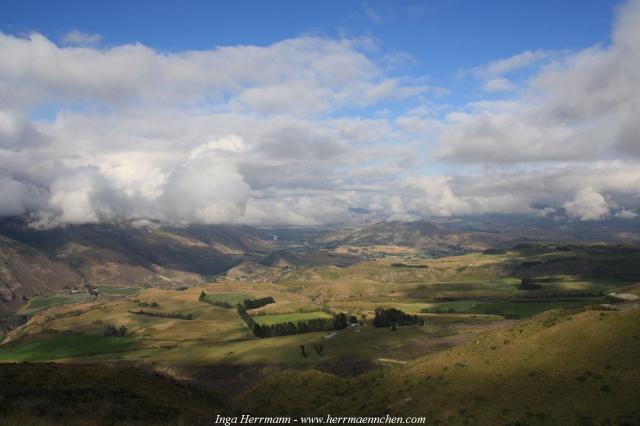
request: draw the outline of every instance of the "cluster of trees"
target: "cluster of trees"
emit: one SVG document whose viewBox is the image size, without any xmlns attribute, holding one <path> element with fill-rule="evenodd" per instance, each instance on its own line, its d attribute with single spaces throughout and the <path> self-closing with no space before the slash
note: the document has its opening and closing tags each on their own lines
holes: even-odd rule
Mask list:
<svg viewBox="0 0 640 426">
<path fill-rule="evenodd" d="M 490 255 L 496 255 L 505 254 L 507 251 L 504 249 L 492 248 L 490 248 L 483 251 L 483 254 Z"/>
<path fill-rule="evenodd" d="M 140 315 L 145 315 L 154 317 L 167 318 L 179 319 L 186 320 L 192 320 L 194 315 L 190 314 L 172 313 L 152 312 L 146 311 L 142 310 L 136 311 L 129 311 L 129 313 Z"/>
<path fill-rule="evenodd" d="M 147 307 L 158 308 L 159 306 L 159 305 L 156 301 L 150 303 L 146 302 L 138 302 L 138 306 L 143 307 Z"/>
<path fill-rule="evenodd" d="M 542 285 L 533 281 L 533 279 L 529 278 L 522 278 L 520 284 L 518 288 L 520 290 L 537 290 L 542 289 Z"/>
<path fill-rule="evenodd" d="M 265 297 L 256 299 L 245 299 L 244 301 L 244 305 L 245 309 L 249 310 L 252 309 L 257 309 L 261 307 L 265 306 L 269 304 L 275 303 L 275 301 L 273 297 L 269 296 Z"/>
<path fill-rule="evenodd" d="M 97 297 L 99 294 L 98 290 L 91 284 L 89 282 L 85 282 L 84 285 L 89 295 Z"/>
<path fill-rule="evenodd" d="M 269 325 L 261 325 L 256 322 L 252 316 L 250 316 L 245 308 L 242 304 L 237 304 L 238 315 L 243 319 L 253 334 L 257 337 L 270 337 L 290 335 L 318 331 L 327 331 L 347 328 L 347 314 L 341 313 L 331 318 L 321 318 L 295 322 L 287 322 Z"/>
<path fill-rule="evenodd" d="M 394 264 L 393 262 L 390 266 L 390 267 L 397 268 L 409 268 L 424 269 L 428 268 L 428 265 L 418 264 L 395 263 Z"/>
<path fill-rule="evenodd" d="M 449 313 L 454 313 L 456 312 L 454 308 L 452 307 L 446 308 L 440 307 L 436 307 L 434 308 L 425 308 L 421 309 L 422 314 L 423 313 L 434 313 L 438 314 Z"/>
<path fill-rule="evenodd" d="M 393 308 L 388 309 L 376 308 L 373 323 L 374 327 L 391 327 L 395 329 L 396 326 L 419 324 L 424 326 L 424 320 L 416 315 L 410 315 L 400 310 Z"/>
<path fill-rule="evenodd" d="M 517 296 L 522 299 L 547 299 L 570 298 L 592 298 L 605 296 L 605 292 L 566 292 L 550 293 L 546 291 L 542 293 L 530 293 Z"/>
<path fill-rule="evenodd" d="M 216 306 L 226 309 L 231 309 L 234 307 L 229 303 L 213 299 L 207 298 L 207 295 L 203 290 L 200 295 L 198 300 L 201 302 L 207 303 Z"/>
<path fill-rule="evenodd" d="M 127 328 L 125 325 L 121 325 L 118 329 L 114 324 L 110 324 L 105 327 L 104 336 L 111 337 L 122 337 L 126 336 L 127 332 Z"/>
</svg>

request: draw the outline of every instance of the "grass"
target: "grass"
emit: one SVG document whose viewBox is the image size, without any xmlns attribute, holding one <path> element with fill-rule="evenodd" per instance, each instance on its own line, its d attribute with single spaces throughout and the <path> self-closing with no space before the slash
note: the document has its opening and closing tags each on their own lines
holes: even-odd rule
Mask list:
<svg viewBox="0 0 640 426">
<path fill-rule="evenodd" d="M 263 325 L 271 325 L 288 322 L 292 322 L 294 323 L 298 322 L 311 320 L 316 319 L 331 318 L 331 315 L 320 311 L 315 312 L 295 313 L 284 314 L 266 315 L 258 315 L 253 317 L 258 324 Z"/>
<path fill-rule="evenodd" d="M 17 364 L 0 364 L 0 399 L 2 403 L 0 410 L 0 423 L 4 426 L 33 425 L 65 425 L 69 426 L 114 424 L 137 425 L 188 425 L 205 424 L 222 410 L 219 396 L 187 387 L 181 383 L 152 371 L 125 365 L 111 365 L 81 364 L 77 365 L 45 363 L 21 363 Z"/>
<path fill-rule="evenodd" d="M 432 424 L 460 425 L 465 424 L 491 425 L 498 424 L 639 424 L 640 414 L 636 403 L 640 390 L 640 371 L 637 367 L 637 360 L 640 355 L 640 310 L 606 312 L 590 311 L 567 313 L 549 312 L 512 327 L 481 335 L 462 345 L 415 360 L 405 365 L 370 371 L 356 378 L 343 378 L 312 370 L 290 370 L 270 376 L 244 395 L 241 402 L 244 409 L 253 413 L 267 413 L 273 410 L 291 415 L 322 415 L 328 412 L 343 415 L 375 415 L 426 416 Z"/>
<path fill-rule="evenodd" d="M 97 289 L 99 293 L 109 295 L 120 295 L 124 296 L 133 295 L 139 292 L 141 289 L 137 287 L 98 287 Z"/>
<path fill-rule="evenodd" d="M 437 259 L 406 259 L 389 257 L 341 268 L 328 266 L 307 268 L 289 271 L 271 283 L 253 283 L 229 279 L 180 291 L 151 288 L 139 290 L 135 297 L 105 298 L 81 305 L 59 305 L 46 312 L 36 312 L 30 322 L 6 337 L 4 348 L 17 343 L 40 345 L 55 333 L 93 336 L 101 340 L 105 325 L 126 326 L 136 344 L 111 353 L 108 348 L 76 350 L 69 359 L 80 361 L 144 360 L 181 364 L 253 363 L 266 364 L 318 362 L 300 357 L 299 345 L 323 343 L 327 349 L 326 361 L 352 355 L 371 360 L 380 357 L 408 360 L 443 348 L 450 344 L 449 337 L 461 338 L 502 320 L 497 314 L 529 318 L 544 311 L 599 302 L 593 298 L 577 298 L 573 300 L 552 299 L 520 301 L 526 295 L 541 295 L 545 290 L 526 292 L 518 290 L 520 279 L 505 275 L 502 265 L 506 262 L 522 262 L 522 254 L 485 255 L 475 254 Z M 424 328 L 409 327 L 393 332 L 366 327 L 359 332 L 350 329 L 339 332 L 332 340 L 323 341 L 323 332 L 274 338 L 264 342 L 254 338 L 234 309 L 220 309 L 198 300 L 203 290 L 208 300 L 227 303 L 232 307 L 246 299 L 274 296 L 276 302 L 252 312 L 260 325 L 304 321 L 315 318 L 329 318 L 328 314 L 321 311 L 323 305 L 335 312 L 346 312 L 371 322 L 375 307 L 395 307 L 411 314 L 421 314 L 428 324 Z M 566 271 L 558 270 L 540 275 L 553 277 L 552 283 L 544 284 L 572 292 L 591 291 L 595 288 L 618 289 L 623 282 L 615 279 L 589 278 L 577 275 L 561 275 Z M 130 314 L 140 308 L 137 303 L 156 303 L 160 306 L 146 310 L 194 316 L 192 322 Z M 445 311 L 453 307 L 455 314 L 442 315 L 422 313 L 422 309 L 434 309 L 438 307 Z M 20 359 L 26 355 L 10 347 L 4 359 Z M 389 266 L 401 262 L 424 265 L 428 268 L 398 268 Z M 92 346 L 91 341 L 80 341 L 69 347 Z M 121 287 L 114 292 L 134 292 L 133 288 Z M 454 298 L 455 301 L 433 302 L 434 298 Z M 40 359 L 48 359 L 45 346 Z M 38 353 L 40 346 L 26 347 Z M 50 356 L 59 356 L 54 350 Z"/>
<path fill-rule="evenodd" d="M 15 347 L 0 347 L 0 361 L 9 361 L 13 362 L 30 361 L 39 361 L 74 358 L 79 358 L 99 354 L 120 352 L 129 349 L 135 343 L 135 339 L 127 337 L 108 337 L 92 335 L 88 335 L 73 334 L 71 335 L 58 335 L 54 337 L 28 343 Z"/>
<path fill-rule="evenodd" d="M 27 308 L 36 309 L 29 323 L 8 334 L 0 350 L 0 362 L 39 362 L 53 360 L 68 363 L 130 361 L 181 367 L 175 371 L 241 365 L 271 369 L 256 384 L 232 395 L 243 411 L 258 414 L 327 415 L 425 415 L 432 424 L 640 424 L 640 411 L 635 403 L 640 392 L 640 371 L 636 365 L 640 352 L 640 310 L 605 312 L 579 309 L 582 304 L 599 302 L 598 298 L 523 300 L 524 296 L 558 291 L 579 292 L 611 291 L 629 285 L 628 280 L 602 276 L 567 275 L 558 265 L 572 257 L 564 253 L 535 251 L 525 256 L 522 252 L 499 255 L 474 254 L 437 259 L 410 260 L 427 268 L 398 268 L 389 265 L 406 261 L 390 257 L 343 268 L 331 267 L 305 268 L 288 272 L 274 283 L 256 283 L 228 280 L 181 290 L 142 289 L 132 298 L 126 287 L 115 290 L 125 298 L 104 298 L 81 305 L 67 305 L 79 299 L 59 297 L 33 299 Z M 234 305 L 250 298 L 273 296 L 277 301 L 258 310 L 254 319 L 263 325 L 330 317 L 319 309 L 326 305 L 334 311 L 366 316 L 370 324 L 375 306 L 394 307 L 413 314 L 425 309 L 455 309 L 455 314 L 441 315 L 424 313 L 425 326 L 399 327 L 396 331 L 368 326 L 341 330 L 328 340 L 324 332 L 260 339 L 253 337 L 234 309 L 219 309 L 197 300 L 203 290 L 209 299 Z M 518 290 L 519 279 L 509 275 L 512 266 L 525 260 L 549 262 L 538 276 L 554 276 L 543 290 L 527 292 Z M 323 368 L 361 362 L 370 368 L 384 362 L 379 358 L 409 362 L 403 366 L 393 362 L 355 377 L 322 373 Z M 127 311 L 140 309 L 136 301 L 159 304 L 158 311 L 195 316 L 189 321 L 133 315 Z M 106 324 L 126 325 L 131 337 L 109 338 L 101 336 Z M 485 312 L 518 315 L 523 321 L 507 321 Z M 325 355 L 320 358 L 311 347 L 322 343 Z M 309 356 L 301 356 L 300 345 L 305 345 Z M 574 256 L 597 256 L 584 250 Z M 431 302 L 449 296 L 456 301 Z M 19 388 L 25 384 L 6 377 Z M 623 264 L 632 273 L 632 263 Z M 555 309 L 575 306 L 569 311 Z M 293 367 L 275 374 L 271 371 Z M 635 285 L 626 291 L 638 291 Z"/>
<path fill-rule="evenodd" d="M 427 305 L 420 310 L 423 312 L 438 313 L 448 313 L 449 309 L 453 309 L 453 313 L 485 314 L 500 315 L 514 315 L 520 318 L 527 318 L 552 309 L 563 309 L 572 307 L 583 306 L 588 302 L 578 300 L 572 301 L 547 301 L 493 302 L 467 301 L 459 301 L 423 304 L 419 306 Z"/>
<path fill-rule="evenodd" d="M 253 299 L 254 297 L 250 295 L 241 293 L 206 293 L 203 301 L 207 303 L 227 303 L 234 307 L 238 304 L 242 304 L 245 299 Z"/>
<path fill-rule="evenodd" d="M 69 296 L 58 296 L 42 297 L 39 296 L 32 298 L 29 304 L 19 312 L 24 315 L 29 315 L 42 310 L 57 306 L 67 305 L 80 302 L 83 298 L 79 297 Z"/>
</svg>

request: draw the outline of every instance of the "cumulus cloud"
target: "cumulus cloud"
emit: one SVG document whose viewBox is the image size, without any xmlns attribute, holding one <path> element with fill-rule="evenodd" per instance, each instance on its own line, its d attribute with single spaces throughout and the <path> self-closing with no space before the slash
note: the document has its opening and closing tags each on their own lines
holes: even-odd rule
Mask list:
<svg viewBox="0 0 640 426">
<path fill-rule="evenodd" d="M 632 219 L 636 218 L 640 215 L 639 214 L 632 210 L 624 209 L 616 213 L 616 217 L 624 219 Z"/>
<path fill-rule="evenodd" d="M 632 1 L 622 7 L 615 26 L 612 45 L 605 47 L 593 47 L 567 55 L 546 65 L 539 73 L 531 78 L 523 94 L 510 102 L 489 102 L 473 105 L 473 110 L 469 112 L 450 114 L 449 126 L 441 141 L 439 153 L 440 157 L 449 161 L 468 163 L 501 162 L 518 163 L 535 161 L 592 160 L 635 157 L 640 157 L 640 144 L 636 136 L 640 133 L 640 123 L 636 118 L 640 109 L 640 66 L 640 40 L 634 30 L 640 22 L 640 2 Z M 507 65 L 498 66 L 498 70 L 510 69 L 514 64 L 509 60 Z M 488 70 L 495 70 L 496 66 L 488 66 Z"/>
<path fill-rule="evenodd" d="M 605 198 L 599 193 L 590 188 L 584 188 L 579 191 L 573 200 L 565 203 L 563 205 L 569 216 L 573 218 L 577 218 L 581 220 L 597 220 L 606 218 L 609 214 L 610 210 L 609 206 Z"/>
<path fill-rule="evenodd" d="M 575 220 L 634 219 L 640 209 L 640 130 L 637 118 L 640 104 L 640 41 L 634 29 L 640 21 L 640 2 L 626 3 L 618 16 L 611 45 L 555 56 L 546 51 L 529 51 L 473 70 L 492 97 L 458 108 L 439 104 L 435 89 L 395 73 L 381 56 L 370 49 L 370 40 L 303 37 L 285 40 L 266 46 L 221 46 L 207 50 L 164 53 L 137 43 L 98 49 L 89 39 L 58 45 L 39 33 L 23 38 L 0 33 L 0 216 L 28 215 L 37 226 L 129 220 L 133 223 L 244 223 L 256 225 L 317 225 L 349 221 L 359 216 L 353 211 L 366 211 L 375 217 L 403 220 L 482 213 L 521 213 L 554 218 L 564 213 Z M 511 73 L 544 62 L 540 70 L 516 86 Z M 48 112 L 52 117 L 42 118 L 33 111 Z"/>
</svg>

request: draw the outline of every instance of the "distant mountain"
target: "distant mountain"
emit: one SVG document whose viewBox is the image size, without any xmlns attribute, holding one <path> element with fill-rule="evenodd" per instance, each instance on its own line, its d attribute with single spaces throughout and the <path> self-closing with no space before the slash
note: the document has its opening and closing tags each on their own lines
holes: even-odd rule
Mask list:
<svg viewBox="0 0 640 426">
<path fill-rule="evenodd" d="M 625 242 L 640 242 L 640 220 L 615 220 L 591 222 L 561 221 L 543 218 L 535 218 L 523 215 L 484 215 L 409 222 L 380 222 L 358 228 L 348 228 L 336 230 L 319 237 L 317 242 L 329 247 L 385 245 L 410 247 L 428 255 L 444 255 L 495 248 L 505 248 L 524 243 L 549 241 L 554 242 L 602 241 Z"/>
<path fill-rule="evenodd" d="M 331 247 L 336 247 L 345 245 L 364 246 L 402 246 L 415 248 L 424 254 L 437 255 L 444 255 L 476 250 L 481 250 L 491 247 L 505 244 L 508 239 L 498 234 L 485 232 L 452 231 L 428 221 L 417 221 L 415 222 L 381 222 L 358 229 L 344 229 L 332 232 L 321 238 L 320 242 Z"/>
<path fill-rule="evenodd" d="M 135 286 L 174 287 L 199 283 L 206 277 L 224 272 L 245 260 L 262 256 L 272 250 L 273 241 L 267 232 L 243 226 L 222 226 L 175 228 L 134 227 L 126 224 L 88 225 L 69 226 L 46 230 L 31 229 L 23 220 L 13 218 L 0 221 L 0 304 L 2 311 L 11 310 L 35 295 L 51 295 L 65 287 L 80 288 L 87 284 L 95 286 Z"/>
</svg>

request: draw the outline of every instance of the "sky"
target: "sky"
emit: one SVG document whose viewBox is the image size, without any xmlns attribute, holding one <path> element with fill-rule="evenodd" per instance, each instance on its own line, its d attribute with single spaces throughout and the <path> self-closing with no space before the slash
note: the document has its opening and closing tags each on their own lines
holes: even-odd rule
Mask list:
<svg viewBox="0 0 640 426">
<path fill-rule="evenodd" d="M 123 2 L 73 1 L 45 2 L 4 0 L 0 20 L 0 216 L 24 216 L 37 227 L 118 221 L 183 225 L 192 223 L 313 226 L 356 222 L 364 219 L 405 220 L 490 213 L 520 214 L 579 221 L 636 218 L 640 212 L 640 37 L 640 1 L 347 1 Z"/>
</svg>

